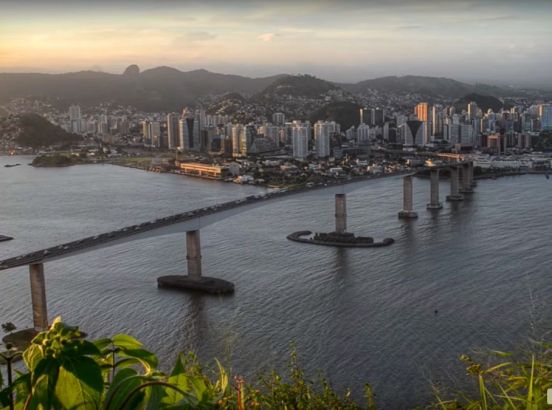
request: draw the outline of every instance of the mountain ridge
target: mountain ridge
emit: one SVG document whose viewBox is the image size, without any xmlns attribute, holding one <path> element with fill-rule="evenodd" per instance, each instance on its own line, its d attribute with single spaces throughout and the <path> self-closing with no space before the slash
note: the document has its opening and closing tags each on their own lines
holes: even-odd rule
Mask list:
<svg viewBox="0 0 552 410">
<path fill-rule="evenodd" d="M 336 83 L 308 75 L 296 76 L 285 74 L 263 77 L 249 77 L 232 74 L 217 73 L 202 69 L 183 71 L 167 66 L 152 67 L 141 72 L 137 65 L 131 65 L 122 74 L 117 74 L 88 70 L 57 74 L 35 73 L 0 73 L 0 102 L 20 97 L 32 97 L 47 98 L 85 105 L 92 105 L 107 101 L 112 101 L 125 105 L 131 105 L 145 111 L 179 111 L 183 105 L 195 105 L 201 98 L 232 93 L 239 93 L 245 96 L 253 96 L 278 94 L 277 82 L 295 81 L 293 86 L 303 90 L 303 95 L 309 98 L 330 91 L 342 91 L 346 94 L 361 95 L 369 90 L 417 93 L 437 98 L 445 97 L 455 99 L 472 92 L 495 96 L 500 96 L 506 93 L 507 89 L 483 84 L 470 84 L 443 77 L 413 76 L 388 76 L 365 80 L 355 83 Z M 291 89 L 291 96 L 297 91 Z"/>
</svg>

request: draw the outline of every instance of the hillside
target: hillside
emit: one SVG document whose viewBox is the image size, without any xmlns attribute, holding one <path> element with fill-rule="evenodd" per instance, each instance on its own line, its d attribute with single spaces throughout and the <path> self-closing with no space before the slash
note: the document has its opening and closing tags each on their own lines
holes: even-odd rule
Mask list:
<svg viewBox="0 0 552 410">
<path fill-rule="evenodd" d="M 467 110 L 467 105 L 471 102 L 475 102 L 480 109 L 484 112 L 488 111 L 489 108 L 495 112 L 499 112 L 505 105 L 500 100 L 492 96 L 487 95 L 483 95 L 475 93 L 470 93 L 455 101 L 454 105 L 457 111 Z"/>
<path fill-rule="evenodd" d="M 293 76 L 289 75 L 277 79 L 256 96 L 259 99 L 267 100 L 287 96 L 308 98 L 311 99 L 322 98 L 329 92 L 342 90 L 338 86 L 327 81 L 319 79 L 313 76 L 307 75 L 301 75 Z"/>
<path fill-rule="evenodd" d="M 335 102 L 326 105 L 318 110 L 312 113 L 309 120 L 314 123 L 319 120 L 335 121 L 341 125 L 343 131 L 353 126 L 357 126 L 360 121 L 360 115 L 359 113 L 361 106 L 357 104 L 349 102 Z"/>
<path fill-rule="evenodd" d="M 107 101 L 112 101 L 125 105 L 132 105 L 145 111 L 179 111 L 183 105 L 194 105 L 198 99 L 205 96 L 235 92 L 251 95 L 260 92 L 280 77 L 252 78 L 214 73 L 204 70 L 184 72 L 168 67 L 160 67 L 140 72 L 138 66 L 132 65 L 121 75 L 90 71 L 61 74 L 40 74 L 30 73 L 26 74 L 0 73 L 0 102 L 19 97 L 40 97 L 55 100 L 60 99 L 70 103 L 74 102 L 84 105 L 92 105 Z"/>
<path fill-rule="evenodd" d="M 35 114 L 24 114 L 17 118 L 15 126 L 19 129 L 18 134 L 15 139 L 19 145 L 35 148 L 47 147 L 53 145 L 64 145 L 78 142 L 81 138 L 76 135 L 68 133 L 39 115 Z"/>
<path fill-rule="evenodd" d="M 394 76 L 384 77 L 362 81 L 355 84 L 342 84 L 343 88 L 355 94 L 364 93 L 368 90 L 376 90 L 382 92 L 415 93 L 438 98 L 458 98 L 469 93 L 478 91 L 484 94 L 497 95 L 502 95 L 507 91 L 500 88 L 483 84 L 469 84 L 443 77 L 437 77 L 415 76 L 409 75 L 400 77 Z"/>
</svg>

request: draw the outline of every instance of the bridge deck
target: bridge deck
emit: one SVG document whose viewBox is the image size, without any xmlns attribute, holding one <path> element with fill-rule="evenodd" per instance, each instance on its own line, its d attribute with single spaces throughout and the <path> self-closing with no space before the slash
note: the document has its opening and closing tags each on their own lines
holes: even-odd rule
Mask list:
<svg viewBox="0 0 552 410">
<path fill-rule="evenodd" d="M 138 236 L 154 230 L 195 220 L 202 217 L 272 199 L 283 198 L 291 195 L 350 184 L 383 177 L 413 174 L 412 170 L 377 176 L 359 177 L 316 185 L 312 187 L 274 192 L 265 194 L 253 195 L 240 199 L 197 209 L 122 228 L 117 230 L 89 237 L 6 259 L 0 261 L 0 271 L 34 263 L 40 263 L 64 257 L 74 253 L 79 253 L 92 248 L 100 247 L 129 238 Z M 436 168 L 444 168 L 448 165 L 436 165 Z M 464 162 L 456 162 L 460 164 Z"/>
<path fill-rule="evenodd" d="M 273 199 L 284 198 L 291 195 L 342 186 L 348 184 L 390 176 L 412 174 L 412 171 L 404 171 L 391 174 L 386 174 L 379 176 L 362 177 L 316 185 L 312 187 L 292 190 L 285 190 L 263 194 L 253 195 L 241 199 L 230 201 L 212 206 L 204 207 L 189 211 L 126 227 L 116 230 L 88 237 L 6 259 L 0 261 L 0 271 L 26 265 L 45 262 L 49 260 L 59 259 L 74 253 L 79 253 L 93 248 L 127 239 L 158 229 L 195 220 L 199 218 L 240 207 L 246 206 Z"/>
</svg>

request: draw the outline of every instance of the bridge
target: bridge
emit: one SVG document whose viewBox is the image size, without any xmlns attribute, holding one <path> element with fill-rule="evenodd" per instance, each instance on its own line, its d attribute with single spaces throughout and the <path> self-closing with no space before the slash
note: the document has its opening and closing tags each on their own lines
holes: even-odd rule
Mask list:
<svg viewBox="0 0 552 410">
<path fill-rule="evenodd" d="M 48 328 L 48 321 L 44 267 L 44 263 L 130 241 L 176 233 L 186 232 L 187 266 L 187 275 L 158 277 L 158 285 L 218 293 L 232 292 L 234 287 L 233 283 L 202 275 L 200 230 L 216 222 L 246 210 L 263 205 L 266 201 L 284 199 L 292 195 L 323 189 L 335 194 L 335 232 L 346 232 L 347 225 L 345 192 L 357 189 L 367 180 L 371 180 L 379 177 L 357 177 L 332 183 L 322 183 L 309 188 L 271 192 L 265 194 L 253 195 L 244 198 L 169 216 L 51 247 L 0 261 L 0 271 L 29 265 L 32 310 L 34 330 L 43 330 Z M 439 198 L 439 169 L 450 169 L 450 193 L 447 197 L 448 201 L 463 201 L 463 194 L 473 193 L 473 163 L 469 161 L 458 161 L 428 168 L 430 173 L 430 201 L 426 208 L 432 211 L 442 208 Z M 399 218 L 406 219 L 417 218 L 417 214 L 413 209 L 412 190 L 414 174 L 410 171 L 403 171 L 391 175 L 403 176 L 403 209 L 398 213 Z M 387 174 L 380 177 L 391 176 Z"/>
</svg>

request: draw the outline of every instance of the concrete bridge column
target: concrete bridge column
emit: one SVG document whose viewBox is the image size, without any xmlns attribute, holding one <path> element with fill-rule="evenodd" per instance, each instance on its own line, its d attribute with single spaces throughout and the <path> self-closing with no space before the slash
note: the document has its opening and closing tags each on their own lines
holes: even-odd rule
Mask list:
<svg viewBox="0 0 552 410">
<path fill-rule="evenodd" d="M 408 175 L 403 178 L 403 210 L 398 213 L 398 217 L 402 219 L 410 219 L 418 217 L 417 213 L 413 211 L 413 186 L 412 175 Z"/>
<path fill-rule="evenodd" d="M 459 194 L 459 171 L 457 166 L 450 166 L 450 194 L 446 198 L 447 201 L 463 201 L 463 196 Z"/>
<path fill-rule="evenodd" d="M 187 262 L 188 272 L 188 276 L 193 279 L 197 279 L 202 276 L 202 272 L 200 234 L 200 230 L 196 230 L 192 231 L 187 231 L 186 234 Z"/>
<path fill-rule="evenodd" d="M 34 328 L 39 331 L 48 330 L 48 321 L 46 297 L 43 263 L 34 263 L 29 265 L 31 296 Z"/>
<path fill-rule="evenodd" d="M 474 165 L 473 161 L 470 161 L 469 164 L 470 183 L 470 185 L 472 188 L 476 186 L 478 184 L 475 182 L 474 175 Z"/>
<path fill-rule="evenodd" d="M 335 194 L 335 231 L 338 233 L 345 233 L 347 228 L 346 204 L 346 194 Z"/>
<path fill-rule="evenodd" d="M 472 193 L 473 191 L 471 187 L 470 176 L 470 167 L 468 163 L 465 163 L 461 165 L 461 188 L 459 192 L 462 193 Z"/>
<path fill-rule="evenodd" d="M 442 204 L 439 201 L 439 168 L 430 168 L 430 203 L 427 204 L 427 209 L 434 210 L 442 208 Z"/>
</svg>

